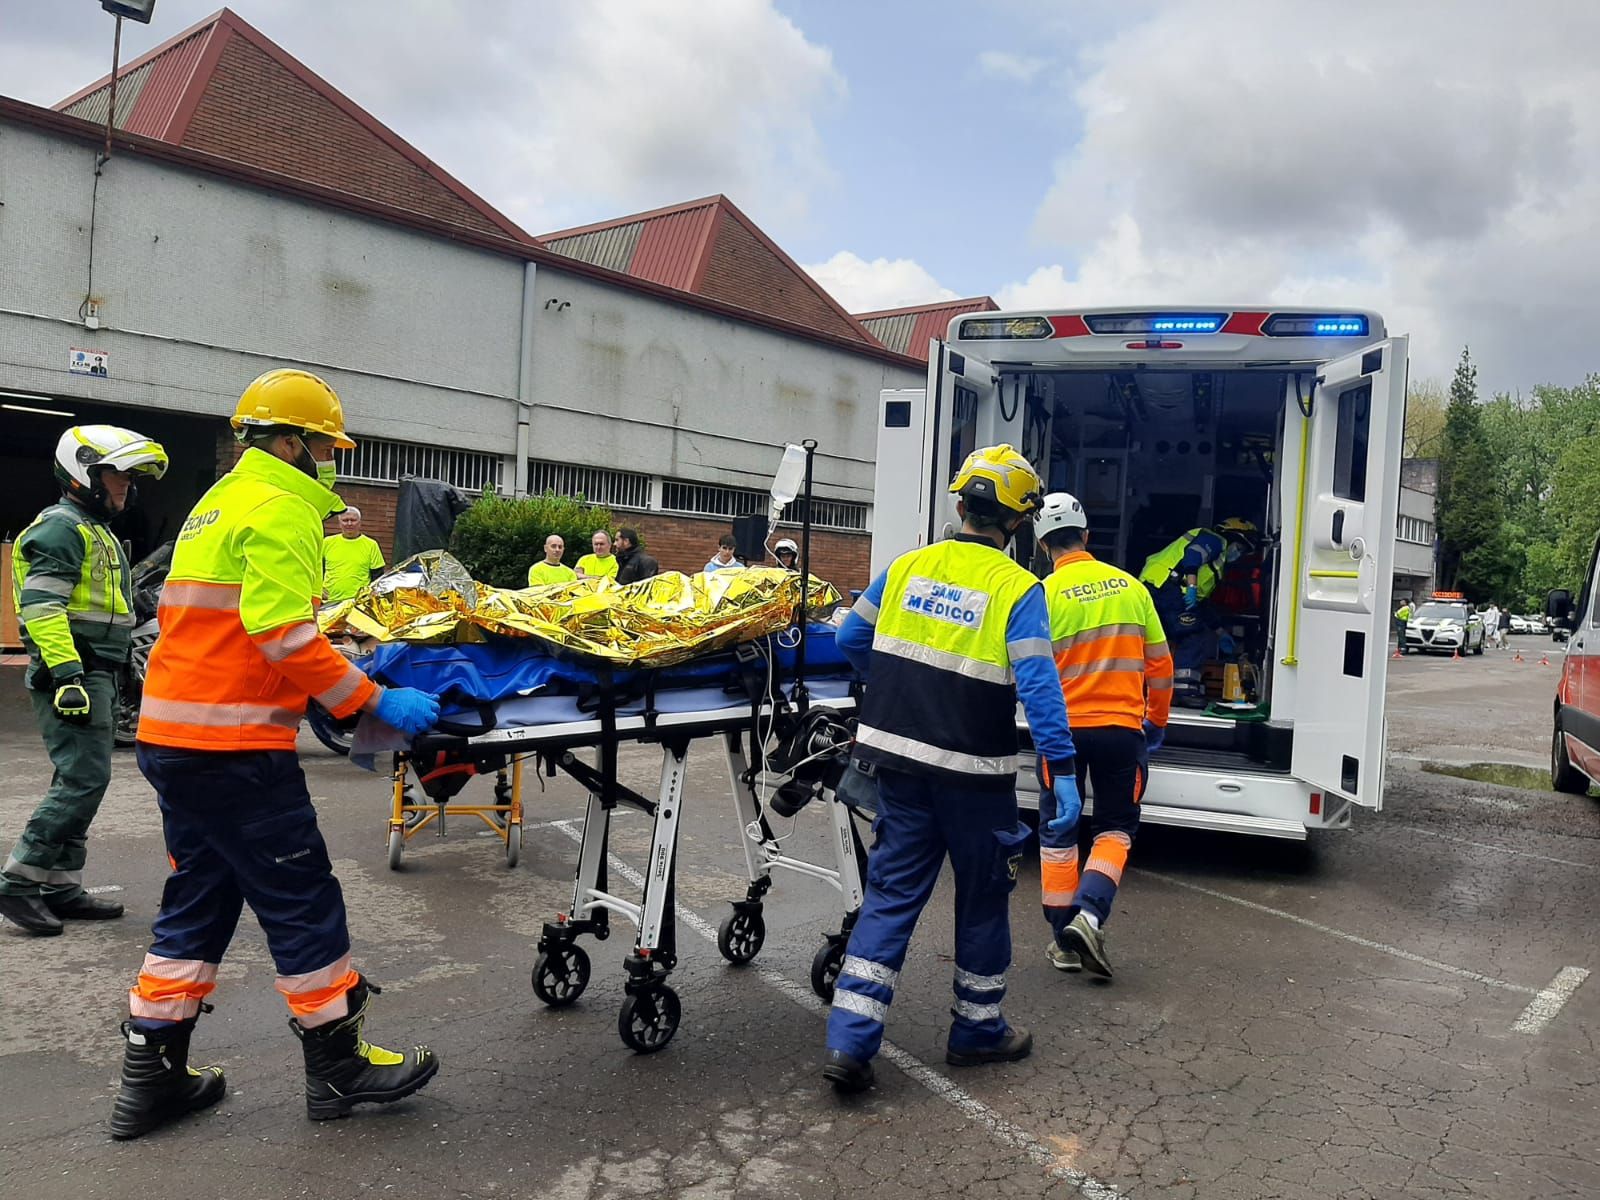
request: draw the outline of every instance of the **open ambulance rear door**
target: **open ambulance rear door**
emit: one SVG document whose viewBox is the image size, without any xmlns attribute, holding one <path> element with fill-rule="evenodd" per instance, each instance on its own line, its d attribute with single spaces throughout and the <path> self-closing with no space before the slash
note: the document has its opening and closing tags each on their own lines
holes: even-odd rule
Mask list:
<svg viewBox="0 0 1600 1200">
<path fill-rule="evenodd" d="M 1375 810 L 1382 805 L 1388 612 L 1394 563 L 1406 382 L 1407 338 L 1394 337 L 1324 364 L 1301 407 L 1310 417 L 1300 424 L 1302 522 L 1297 560 L 1295 626 L 1285 663 L 1298 667 L 1291 772 L 1315 787 Z"/>
</svg>

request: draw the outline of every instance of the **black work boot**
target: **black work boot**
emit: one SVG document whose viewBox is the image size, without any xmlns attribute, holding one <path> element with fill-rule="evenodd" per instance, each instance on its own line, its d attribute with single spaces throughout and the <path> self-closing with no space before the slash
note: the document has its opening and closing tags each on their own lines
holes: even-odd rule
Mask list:
<svg viewBox="0 0 1600 1200">
<path fill-rule="evenodd" d="M 874 1086 L 874 1071 L 870 1061 L 862 1061 L 840 1050 L 828 1049 L 822 1072 L 825 1078 L 831 1082 L 836 1090 L 844 1094 L 858 1093 Z"/>
<path fill-rule="evenodd" d="M 102 900 L 85 892 L 80 892 L 75 897 L 62 901 L 46 896 L 44 903 L 51 913 L 60 920 L 107 920 L 121 918 L 124 914 L 124 906 L 117 902 Z"/>
<path fill-rule="evenodd" d="M 137 1138 L 172 1120 L 217 1103 L 227 1091 L 221 1067 L 209 1066 L 196 1070 L 188 1067 L 187 1059 L 195 1018 L 166 1024 L 160 1031 L 142 1031 L 126 1021 L 121 1025 L 125 1046 L 120 1089 L 115 1101 L 110 1125 L 112 1137 L 121 1140 Z"/>
<path fill-rule="evenodd" d="M 1019 1027 L 1008 1026 L 1006 1033 L 998 1042 L 988 1046 L 959 1050 L 947 1046 L 946 1061 L 951 1066 L 972 1066 L 1019 1061 L 1031 1055 L 1033 1040 L 1031 1033 Z"/>
<path fill-rule="evenodd" d="M 363 1041 L 362 1028 L 370 997 L 382 990 L 362 977 L 346 995 L 350 1013 L 339 1021 L 307 1029 L 291 1018 L 290 1025 L 302 1042 L 306 1075 L 306 1097 L 308 1116 L 315 1121 L 345 1117 L 357 1103 L 388 1103 L 405 1098 L 423 1087 L 438 1070 L 438 1058 L 425 1046 L 417 1046 L 402 1055 Z"/>
<path fill-rule="evenodd" d="M 54 936 L 63 933 L 63 925 L 60 919 L 50 911 L 41 897 L 0 894 L 0 915 L 29 934 L 35 936 Z"/>
</svg>

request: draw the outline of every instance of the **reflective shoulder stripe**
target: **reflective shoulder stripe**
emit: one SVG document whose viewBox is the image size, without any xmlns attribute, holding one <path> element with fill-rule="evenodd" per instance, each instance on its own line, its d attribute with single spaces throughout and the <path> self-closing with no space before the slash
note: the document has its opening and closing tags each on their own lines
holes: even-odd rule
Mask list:
<svg viewBox="0 0 1600 1200">
<path fill-rule="evenodd" d="M 875 651 L 967 677 L 987 682 L 1004 684 L 1012 682 L 1012 674 L 1009 668 L 969 658 L 954 652 L 903 639 L 879 632 L 874 636 L 872 647 Z"/>
<path fill-rule="evenodd" d="M 860 744 L 908 759 L 959 773 L 984 776 L 1015 774 L 1017 769 L 1017 756 L 977 756 L 944 749 L 900 735 L 863 725 L 858 728 L 857 740 Z"/>
</svg>

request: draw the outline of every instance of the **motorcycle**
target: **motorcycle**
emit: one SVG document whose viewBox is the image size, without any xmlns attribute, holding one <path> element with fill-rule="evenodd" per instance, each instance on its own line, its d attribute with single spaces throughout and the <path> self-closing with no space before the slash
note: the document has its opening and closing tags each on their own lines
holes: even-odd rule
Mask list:
<svg viewBox="0 0 1600 1200">
<path fill-rule="evenodd" d="M 144 681 L 150 653 L 160 633 L 158 617 L 159 597 L 170 568 L 174 542 L 166 542 L 131 568 L 131 600 L 135 618 L 130 659 L 119 679 L 119 700 L 114 726 L 115 745 L 129 748 L 136 740 Z M 336 718 L 314 700 L 308 703 L 306 713 L 307 724 L 319 742 L 337 754 L 348 756 L 358 717 Z"/>
</svg>

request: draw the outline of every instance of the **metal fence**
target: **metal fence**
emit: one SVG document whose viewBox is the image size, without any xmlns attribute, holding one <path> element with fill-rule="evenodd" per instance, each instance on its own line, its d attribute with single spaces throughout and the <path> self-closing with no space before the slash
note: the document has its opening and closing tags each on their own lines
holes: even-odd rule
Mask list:
<svg viewBox="0 0 1600 1200">
<path fill-rule="evenodd" d="M 499 490 L 501 480 L 502 458 L 495 454 L 445 448 L 363 437 L 354 451 L 336 451 L 340 479 L 352 482 L 393 484 L 408 475 L 444 481 L 469 492 L 480 492 L 487 488 Z"/>
</svg>

